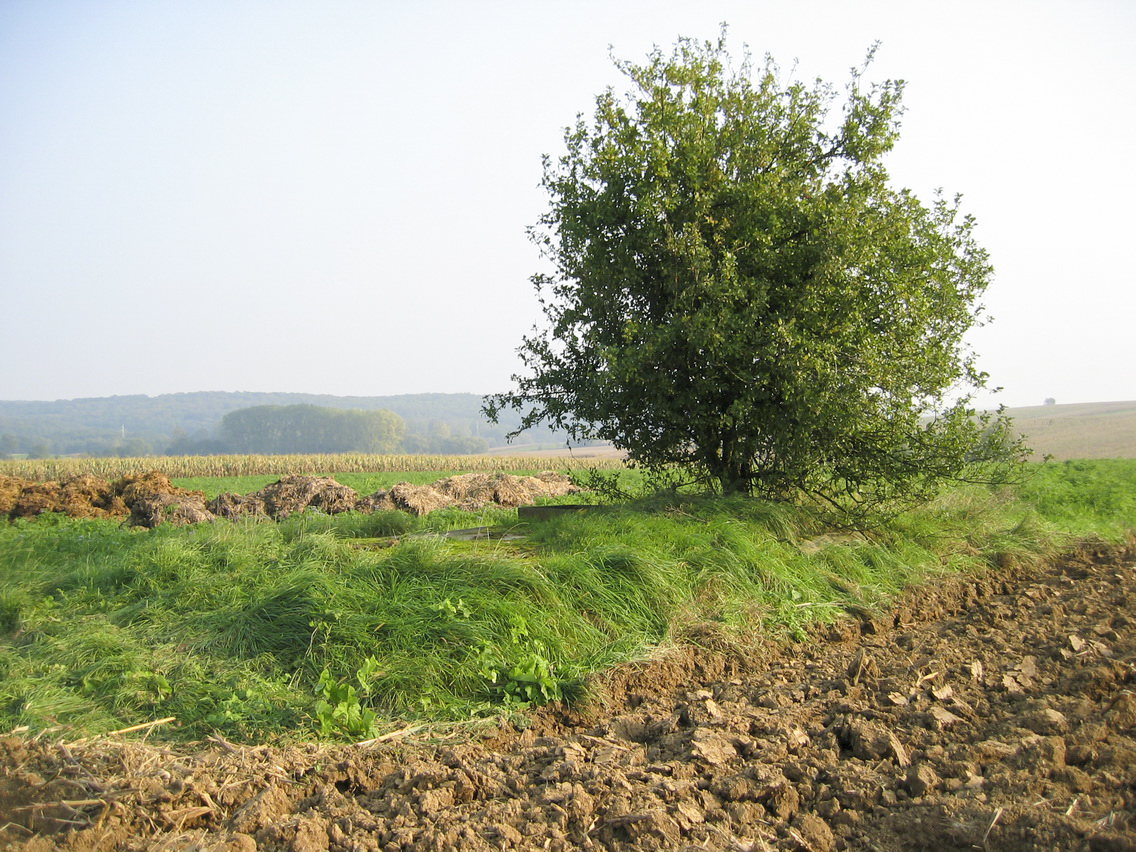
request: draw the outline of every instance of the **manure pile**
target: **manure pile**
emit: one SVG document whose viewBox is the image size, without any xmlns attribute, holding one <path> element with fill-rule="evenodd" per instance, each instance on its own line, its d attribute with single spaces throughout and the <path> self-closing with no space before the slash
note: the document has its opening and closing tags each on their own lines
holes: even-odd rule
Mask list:
<svg viewBox="0 0 1136 852">
<path fill-rule="evenodd" d="M 364 496 L 328 477 L 289 475 L 248 496 L 228 493 L 207 501 L 203 492 L 176 487 L 165 474 L 155 471 L 110 482 L 87 474 L 55 482 L 37 482 L 9 476 L 0 476 L 0 515 L 12 519 L 34 517 L 51 511 L 79 518 L 121 518 L 131 525 L 152 528 L 162 523 L 189 524 L 224 518 L 260 516 L 278 519 L 311 509 L 331 514 L 353 511 L 367 512 L 398 510 L 420 515 L 448 506 L 472 511 L 491 504 L 510 507 L 532 504 L 539 498 L 561 496 L 579 492 L 567 475 L 549 471 L 534 476 L 476 473 L 447 477 L 429 485 L 396 484 L 391 489 Z"/>
</svg>

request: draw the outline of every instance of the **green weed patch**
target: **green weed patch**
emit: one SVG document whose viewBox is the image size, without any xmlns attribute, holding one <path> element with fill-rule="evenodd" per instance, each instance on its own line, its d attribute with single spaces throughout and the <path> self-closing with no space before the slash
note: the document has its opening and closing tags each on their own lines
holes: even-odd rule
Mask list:
<svg viewBox="0 0 1136 852">
<path fill-rule="evenodd" d="M 533 703 L 578 696 L 590 675 L 692 637 L 715 635 L 740 643 L 761 635 L 802 635 L 809 624 L 882 607 L 903 587 L 949 572 L 995 570 L 1001 558 L 1036 559 L 1087 535 L 1117 540 L 1131 532 L 1136 485 L 1136 462 L 1039 465 L 1030 480 L 1012 489 L 959 488 L 867 535 L 824 530 L 802 509 L 744 498 L 656 497 L 560 517 L 524 528 L 513 509 L 466 513 L 450 510 L 418 520 L 400 513 L 293 516 L 280 523 L 253 520 L 143 531 L 104 521 L 45 516 L 0 527 L 0 730 L 65 731 L 67 737 L 94 734 L 171 716 L 178 721 L 150 735 L 195 740 L 214 732 L 244 742 L 315 737 L 362 740 L 411 721 L 458 721 L 487 717 Z M 488 524 L 526 534 L 519 539 L 452 540 L 445 531 Z"/>
</svg>

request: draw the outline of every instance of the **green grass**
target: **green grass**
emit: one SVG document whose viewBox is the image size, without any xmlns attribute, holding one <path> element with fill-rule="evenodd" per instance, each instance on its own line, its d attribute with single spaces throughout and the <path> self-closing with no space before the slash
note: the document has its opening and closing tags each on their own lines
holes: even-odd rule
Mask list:
<svg viewBox="0 0 1136 852">
<path fill-rule="evenodd" d="M 456 475 L 461 471 L 414 471 L 410 472 L 391 472 L 357 473 L 347 472 L 311 474 L 331 477 L 341 484 L 353 488 L 362 496 L 372 494 L 380 490 L 388 490 L 394 485 L 401 482 L 409 482 L 416 485 L 430 484 L 445 477 Z M 185 477 L 172 479 L 173 484 L 186 489 L 203 491 L 209 500 L 223 493 L 235 493 L 245 495 L 255 492 L 281 479 L 279 474 L 262 474 L 258 475 L 223 477 Z M 514 472 L 514 475 L 534 474 L 537 470 Z"/>
<path fill-rule="evenodd" d="M 0 527 L 0 731 L 20 726 L 78 737 L 174 715 L 179 723 L 150 735 L 195 740 L 215 731 L 240 742 L 325 736 L 357 738 L 415 719 L 456 721 L 488 717 L 530 701 L 577 696 L 590 675 L 680 641 L 746 642 L 763 635 L 800 636 L 810 623 L 840 618 L 849 610 L 881 608 L 903 587 L 951 572 L 992 570 L 1003 555 L 1032 560 L 1087 536 L 1119 541 L 1130 534 L 1136 514 L 1136 462 L 1079 462 L 1035 466 L 1032 478 L 1013 489 L 957 488 L 865 537 L 828 533 L 797 508 L 741 498 L 655 497 L 534 525 L 523 540 L 454 541 L 442 532 L 482 524 L 520 530 L 515 511 L 495 508 L 476 513 L 446 510 L 419 520 L 399 513 L 293 516 L 280 523 L 253 520 L 141 531 L 110 522 L 45 516 Z"/>
<path fill-rule="evenodd" d="M 1097 536 L 1110 541 L 1120 541 L 1136 527 L 1136 459 L 1116 459 L 1112 460 L 1076 460 L 1030 465 L 1032 475 L 1020 488 L 1021 497 L 1037 510 L 1040 516 L 1073 537 Z"/>
</svg>

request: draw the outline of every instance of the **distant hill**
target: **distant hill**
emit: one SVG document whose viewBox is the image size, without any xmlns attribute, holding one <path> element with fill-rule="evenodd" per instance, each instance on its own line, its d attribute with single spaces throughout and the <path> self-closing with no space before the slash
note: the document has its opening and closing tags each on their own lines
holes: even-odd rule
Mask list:
<svg viewBox="0 0 1136 852">
<path fill-rule="evenodd" d="M 337 408 L 372 410 L 381 409 L 391 410 L 408 420 L 482 419 L 479 412 L 481 397 L 475 394 L 422 394 L 391 396 L 355 397 L 293 393 L 237 392 L 193 392 L 154 396 L 134 395 L 50 401 L 0 401 L 0 432 L 6 420 L 35 420 L 45 424 L 72 427 L 121 429 L 124 425 L 128 431 L 168 431 L 176 427 L 190 431 L 214 427 L 226 413 L 253 406 L 306 404 Z"/>
<path fill-rule="evenodd" d="M 505 435 L 520 424 L 516 417 L 503 416 L 501 424 L 490 424 L 481 413 L 482 396 L 475 394 L 415 394 L 390 396 L 356 397 L 290 393 L 229 392 L 195 392 L 151 396 L 135 395 L 50 401 L 0 401 L 0 454 L 31 453 L 36 455 L 82 453 L 101 455 L 162 453 L 173 441 L 206 441 L 214 436 L 222 418 L 231 411 L 258 406 L 314 405 L 333 408 L 392 411 L 406 421 L 407 434 L 441 438 L 453 436 L 483 439 L 488 447 L 505 444 Z M 563 438 L 546 429 L 533 429 L 517 439 L 528 444 L 563 443 Z"/>
<path fill-rule="evenodd" d="M 206 441 L 214 436 L 223 416 L 233 411 L 256 406 L 316 405 L 333 408 L 393 411 L 405 420 L 408 435 L 483 439 L 489 448 L 505 445 L 505 435 L 520 423 L 515 414 L 504 412 L 502 424 L 489 424 L 480 412 L 482 397 L 476 394 L 418 394 L 368 397 L 286 393 L 232 392 L 195 392 L 154 396 L 136 395 L 41 402 L 25 401 L 0 401 L 0 454 L 47 454 L 140 455 L 163 452 L 175 442 Z M 1039 460 L 1047 454 L 1059 460 L 1075 458 L 1136 458 L 1136 401 L 1032 406 L 1007 409 L 1019 432 L 1025 435 Z M 546 429 L 534 429 L 521 435 L 510 447 L 532 450 L 564 446 L 565 436 Z"/>
<path fill-rule="evenodd" d="M 1046 405 L 1006 409 L 1007 413 L 1013 420 L 1017 431 L 1027 437 L 1027 442 L 1035 451 L 1035 461 L 1049 454 L 1057 460 L 1084 458 L 1136 458 L 1136 401 Z"/>
</svg>

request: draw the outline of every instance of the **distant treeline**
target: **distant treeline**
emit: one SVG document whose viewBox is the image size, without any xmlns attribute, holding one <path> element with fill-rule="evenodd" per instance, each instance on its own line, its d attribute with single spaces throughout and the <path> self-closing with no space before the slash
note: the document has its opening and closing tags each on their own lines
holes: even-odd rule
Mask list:
<svg viewBox="0 0 1136 852">
<path fill-rule="evenodd" d="M 478 453 L 506 443 L 506 433 L 517 427 L 515 423 L 488 424 L 480 412 L 482 396 L 473 394 L 426 394 L 380 397 L 337 397 L 325 395 L 203 392 L 152 397 L 142 395 L 43 402 L 0 402 L 0 455 L 40 458 L 68 455 L 114 456 L 326 453 L 351 452 L 383 453 L 460 454 Z M 564 435 L 540 428 L 527 431 L 516 440 L 517 444 L 564 445 Z"/>
<path fill-rule="evenodd" d="M 222 419 L 220 429 L 221 439 L 230 453 L 282 455 L 286 454 L 358 452 L 382 454 L 399 452 L 405 437 L 405 424 L 402 418 L 387 410 L 366 411 L 318 407 L 313 405 L 259 406 L 231 412 Z"/>
</svg>

